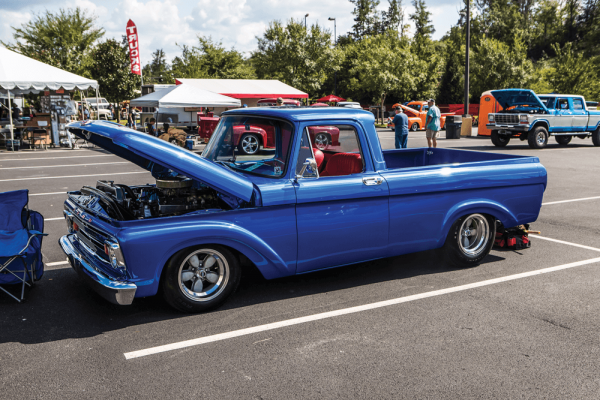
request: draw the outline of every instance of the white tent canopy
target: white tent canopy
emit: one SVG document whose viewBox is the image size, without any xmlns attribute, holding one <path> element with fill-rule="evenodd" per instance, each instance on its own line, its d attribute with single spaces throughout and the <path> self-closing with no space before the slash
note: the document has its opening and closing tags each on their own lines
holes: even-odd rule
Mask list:
<svg viewBox="0 0 600 400">
<path fill-rule="evenodd" d="M 98 89 L 98 81 L 82 77 L 49 65 L 14 52 L 3 47 L 0 47 L 0 89 L 4 92 L 9 91 L 13 94 L 19 94 L 35 92 L 46 90 L 56 90 L 61 89 L 68 90 L 72 90 L 76 88 L 80 90 L 93 89 Z"/>
<path fill-rule="evenodd" d="M 160 90 L 130 101 L 130 106 L 143 107 L 155 107 L 164 108 L 183 107 L 241 107 L 240 100 L 225 96 L 209 91 L 183 84 Z"/>
<path fill-rule="evenodd" d="M 302 98 L 308 98 L 308 94 L 303 92 L 277 80 L 239 79 L 189 79 L 177 78 L 175 83 L 187 85 L 191 85 L 199 89 L 208 90 L 212 92 L 235 98 L 258 98 L 279 97 Z"/>
</svg>

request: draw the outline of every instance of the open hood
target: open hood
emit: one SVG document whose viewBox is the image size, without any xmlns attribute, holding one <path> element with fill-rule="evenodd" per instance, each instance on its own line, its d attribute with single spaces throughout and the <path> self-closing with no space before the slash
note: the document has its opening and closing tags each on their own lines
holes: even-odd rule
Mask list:
<svg viewBox="0 0 600 400">
<path fill-rule="evenodd" d="M 502 90 L 497 90 L 491 91 L 492 95 L 501 106 L 504 109 L 515 106 L 524 105 L 536 106 L 548 112 L 548 110 L 538 97 L 532 90 L 526 89 L 506 89 Z"/>
<path fill-rule="evenodd" d="M 171 170 L 177 173 L 198 181 L 218 191 L 246 202 L 250 202 L 255 189 L 253 183 L 240 174 L 218 165 L 196 154 L 145 133 L 136 131 L 112 122 L 94 121 L 73 122 L 66 126 L 75 135 L 139 166 L 151 172 L 155 178 L 164 177 Z"/>
</svg>

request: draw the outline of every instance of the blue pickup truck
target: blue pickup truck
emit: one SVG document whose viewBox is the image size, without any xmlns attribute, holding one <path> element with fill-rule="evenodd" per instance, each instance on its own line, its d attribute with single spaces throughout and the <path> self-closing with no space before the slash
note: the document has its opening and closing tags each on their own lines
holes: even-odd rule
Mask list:
<svg viewBox="0 0 600 400">
<path fill-rule="evenodd" d="M 75 271 L 105 298 L 117 304 L 129 304 L 136 298 L 162 293 L 169 305 L 186 312 L 204 311 L 220 305 L 238 286 L 244 266 L 253 264 L 267 280 L 419 251 L 438 249 L 449 266 L 460 267 L 476 266 L 491 251 L 498 221 L 508 228 L 537 220 L 547 180 L 546 170 L 535 157 L 456 150 L 423 148 L 387 150 L 381 148 L 371 112 L 344 108 L 258 108 L 227 111 L 222 117 L 201 156 L 158 139 L 109 122 L 89 121 L 72 123 L 67 127 L 72 133 L 152 172 L 154 181 L 132 186 L 102 180 L 69 194 L 63 209 L 69 233 L 58 240 Z M 250 156 L 238 152 L 233 131 L 258 125 L 271 127 L 275 133 L 275 147 Z M 340 131 L 339 142 L 317 149 L 311 141 L 310 127 L 331 126 Z"/>
<path fill-rule="evenodd" d="M 555 94 L 536 95 L 532 90 L 524 89 L 493 90 L 491 93 L 502 108 L 502 111 L 489 114 L 487 128 L 491 130 L 491 139 L 494 145 L 500 147 L 506 146 L 512 138 L 518 138 L 523 141 L 527 140 L 530 147 L 534 149 L 543 149 L 547 144 L 550 136 L 554 136 L 559 145 L 567 145 L 574 136 L 584 139 L 591 137 L 594 146 L 600 146 L 600 111 L 588 110 L 586 102 L 583 96 Z"/>
</svg>

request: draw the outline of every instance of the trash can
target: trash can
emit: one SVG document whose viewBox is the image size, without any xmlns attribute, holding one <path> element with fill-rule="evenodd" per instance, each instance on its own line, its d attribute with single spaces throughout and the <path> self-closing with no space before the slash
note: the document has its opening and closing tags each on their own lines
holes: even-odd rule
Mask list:
<svg viewBox="0 0 600 400">
<path fill-rule="evenodd" d="M 191 139 L 187 139 L 185 143 L 185 148 L 189 150 L 193 150 L 194 146 L 194 141 Z"/>
<path fill-rule="evenodd" d="M 6 139 L 6 150 L 9 151 L 19 151 L 20 147 L 20 140 L 14 139 L 16 140 Z"/>
<path fill-rule="evenodd" d="M 452 115 L 446 117 L 445 127 L 446 129 L 446 139 L 460 139 L 461 134 L 462 122 L 462 117 L 458 115 Z"/>
</svg>

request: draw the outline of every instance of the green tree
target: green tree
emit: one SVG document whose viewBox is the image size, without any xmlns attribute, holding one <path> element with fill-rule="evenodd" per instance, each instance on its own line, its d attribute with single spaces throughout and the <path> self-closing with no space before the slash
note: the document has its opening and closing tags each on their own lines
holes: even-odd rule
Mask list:
<svg viewBox="0 0 600 400">
<path fill-rule="evenodd" d="M 532 78 L 533 68 L 531 61 L 526 58 L 526 48 L 524 43 L 517 43 L 514 48 L 496 39 L 488 38 L 483 38 L 477 46 L 472 50 L 470 89 L 470 97 L 472 102 L 478 102 L 481 94 L 487 90 L 508 88 L 515 87 L 527 87 Z"/>
<path fill-rule="evenodd" d="M 6 47 L 19 53 L 37 60 L 73 73 L 89 77 L 88 68 L 89 56 L 95 42 L 104 35 L 104 30 L 95 26 L 96 17 L 90 16 L 78 7 L 74 9 L 61 9 L 55 13 L 48 11 L 42 14 L 36 14 L 31 21 L 24 24 L 19 28 L 12 27 L 15 44 L 1 43 Z"/>
<path fill-rule="evenodd" d="M 140 88 L 140 76 L 131 73 L 128 47 L 112 38 L 98 44 L 91 53 L 90 71 L 93 79 L 98 81 L 100 88 L 100 92 L 109 102 L 114 103 L 135 98 L 135 90 Z"/>
<path fill-rule="evenodd" d="M 144 82 L 147 84 L 153 83 L 174 84 L 175 80 L 172 73 L 171 68 L 166 59 L 166 55 L 163 49 L 158 49 L 152 53 L 152 60 L 143 67 L 143 72 Z"/>
<path fill-rule="evenodd" d="M 352 37 L 356 40 L 361 40 L 366 36 L 375 34 L 380 32 L 381 26 L 380 16 L 377 10 L 380 0 L 349 0 L 354 6 L 352 13 L 354 16 L 354 24 L 352 28 Z"/>
<path fill-rule="evenodd" d="M 465 56 L 465 29 L 459 26 L 453 26 L 448 34 L 444 37 L 442 41 L 445 46 L 445 50 L 441 53 L 445 55 L 445 67 L 442 74 L 436 97 L 437 102 L 441 104 L 459 104 L 464 102 L 464 88 Z"/>
<path fill-rule="evenodd" d="M 389 0 L 389 5 L 388 10 L 383 12 L 381 18 L 382 22 L 382 26 L 381 33 L 389 31 L 397 32 L 403 38 L 408 27 L 405 21 L 404 9 L 403 7 L 402 0 Z"/>
<path fill-rule="evenodd" d="M 204 78 L 233 79 L 252 79 L 257 77 L 251 64 L 245 59 L 241 53 L 234 49 L 226 50 L 221 43 L 214 42 L 212 38 L 198 37 L 199 42 L 199 46 L 190 47 L 186 46 L 182 46 L 182 55 L 175 58 L 172 63 L 172 73 L 177 78 L 195 78 L 199 79 Z"/>
<path fill-rule="evenodd" d="M 556 58 L 552 61 L 554 69 L 548 74 L 548 80 L 554 91 L 561 93 L 570 93 L 582 95 L 589 99 L 600 99 L 600 83 L 598 73 L 593 59 L 585 57 L 583 53 L 574 51 L 572 43 L 567 43 L 562 49 L 557 45 L 553 46 L 556 53 Z"/>
<path fill-rule="evenodd" d="M 340 51 L 332 47 L 331 33 L 318 25 L 312 25 L 310 29 L 305 29 L 302 21 L 295 21 L 291 19 L 285 28 L 280 21 L 272 21 L 262 37 L 257 37 L 258 43 L 258 48 L 252 55 L 251 61 L 256 69 L 257 76 L 262 79 L 277 79 L 296 88 L 312 94 L 320 92 L 328 76 L 339 68 Z"/>
<path fill-rule="evenodd" d="M 431 36 L 435 31 L 432 22 L 431 18 L 431 14 L 428 10 L 424 0 L 413 0 L 413 5 L 415 8 L 415 12 L 408 17 L 414 22 L 415 29 L 414 40 L 420 44 L 424 41 L 431 40 Z"/>
</svg>

